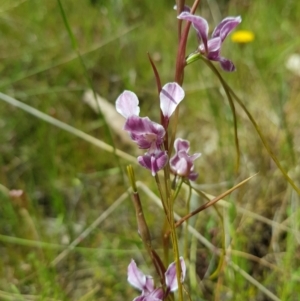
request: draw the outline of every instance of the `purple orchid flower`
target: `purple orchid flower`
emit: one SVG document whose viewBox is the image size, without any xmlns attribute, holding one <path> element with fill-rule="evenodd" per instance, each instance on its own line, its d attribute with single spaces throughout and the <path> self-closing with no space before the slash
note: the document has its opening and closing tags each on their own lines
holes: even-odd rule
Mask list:
<svg viewBox="0 0 300 301">
<path fill-rule="evenodd" d="M 160 124 L 153 122 L 147 117 L 142 118 L 138 116 L 132 115 L 126 121 L 124 126 L 124 130 L 128 131 L 133 141 L 135 141 L 141 149 L 150 149 L 152 153 L 155 149 L 159 149 L 163 142 L 163 138 L 165 134 L 165 129 Z"/>
<path fill-rule="evenodd" d="M 178 289 L 178 285 L 176 273 L 176 266 L 175 262 L 171 263 L 168 268 L 165 274 L 166 291 L 165 293 L 161 287 L 155 289 L 153 278 L 149 275 L 145 275 L 137 266 L 134 260 L 132 260 L 128 267 L 128 282 L 133 286 L 141 291 L 142 291 L 141 295 L 135 298 L 133 301 L 162 301 L 170 292 L 174 292 Z M 186 266 L 184 261 L 182 257 L 180 257 L 181 271 L 181 282 L 183 282 L 185 277 L 186 271 Z"/>
<path fill-rule="evenodd" d="M 192 181 L 194 181 L 198 178 L 198 173 L 194 172 L 194 162 L 197 158 L 201 156 L 201 154 L 200 153 L 196 153 L 192 155 L 189 155 L 188 153 L 190 146 L 190 145 L 189 141 L 183 139 L 177 138 L 174 143 L 175 153 L 175 154 L 170 160 L 170 165 L 171 169 L 175 174 L 180 176 L 182 177 L 186 177 Z"/>
<path fill-rule="evenodd" d="M 166 152 L 167 151 L 155 150 L 155 151 L 151 153 L 149 152 L 145 153 L 143 156 L 139 156 L 138 159 L 139 164 L 144 167 L 150 170 L 154 177 L 157 172 L 165 167 L 168 161 L 168 156 Z"/>
<path fill-rule="evenodd" d="M 215 28 L 210 39 L 208 39 L 208 24 L 206 20 L 200 16 L 196 16 L 188 12 L 183 12 L 177 17 L 183 20 L 190 21 L 197 32 L 198 37 L 202 42 L 198 48 L 201 54 L 205 55 L 208 59 L 214 61 L 218 61 L 223 69 L 228 72 L 235 71 L 235 67 L 233 63 L 229 60 L 221 56 L 220 55 L 221 48 L 222 44 L 229 33 L 242 21 L 240 16 L 236 17 L 228 17 L 222 20 L 219 25 Z"/>
</svg>

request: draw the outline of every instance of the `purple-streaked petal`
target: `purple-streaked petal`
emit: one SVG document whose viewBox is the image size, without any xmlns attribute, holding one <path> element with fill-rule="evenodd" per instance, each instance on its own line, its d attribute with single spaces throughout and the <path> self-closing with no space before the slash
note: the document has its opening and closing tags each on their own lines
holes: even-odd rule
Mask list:
<svg viewBox="0 0 300 301">
<path fill-rule="evenodd" d="M 232 61 L 229 60 L 221 57 L 221 58 L 218 59 L 219 62 L 223 70 L 228 72 L 232 72 L 236 70 L 236 69 Z"/>
<path fill-rule="evenodd" d="M 136 264 L 134 260 L 132 258 L 131 262 L 128 267 L 128 273 L 127 271 L 128 277 L 127 279 L 130 284 L 136 288 L 142 291 L 144 289 L 146 282 L 146 275 L 139 269 L 138 269 Z"/>
<path fill-rule="evenodd" d="M 198 37 L 201 38 L 202 41 L 204 45 L 205 50 L 207 51 L 207 47 L 208 31 L 208 25 L 207 21 L 203 18 L 199 16 L 196 16 L 188 12 L 183 12 L 176 18 L 184 20 L 189 21 L 193 24 L 193 26 L 197 32 L 198 33 Z"/>
<path fill-rule="evenodd" d="M 153 280 L 152 276 L 146 275 L 146 281 L 143 292 L 145 294 L 152 292 L 154 289 L 154 278 Z"/>
<path fill-rule="evenodd" d="M 174 147 L 177 154 L 179 151 L 183 151 L 188 152 L 190 147 L 190 144 L 188 140 L 180 139 L 182 138 L 177 138 L 174 143 Z"/>
<path fill-rule="evenodd" d="M 162 288 L 158 288 L 154 290 L 148 295 L 144 297 L 143 301 L 162 301 L 164 296 L 164 292 L 163 292 Z"/>
<path fill-rule="evenodd" d="M 116 109 L 118 113 L 119 113 L 126 118 L 130 117 L 130 116 L 134 115 L 138 116 L 140 112 L 139 103 L 139 101 L 135 93 L 126 90 L 117 98 L 116 103 Z"/>
<path fill-rule="evenodd" d="M 158 288 L 154 290 L 153 290 L 151 294 L 149 294 L 153 297 L 160 299 L 162 299 L 164 295 L 163 289 L 162 288 Z"/>
<path fill-rule="evenodd" d="M 218 37 L 214 38 L 213 38 L 209 40 L 208 41 L 207 48 L 208 46 L 208 54 L 209 54 L 213 52 L 219 52 L 221 47 L 222 43 L 221 39 Z"/>
<path fill-rule="evenodd" d="M 181 102 L 185 95 L 184 91 L 178 84 L 174 82 L 175 83 L 168 83 L 164 85 L 160 93 L 160 107 L 164 117 L 169 118 L 173 113 L 180 102 Z"/>
<path fill-rule="evenodd" d="M 162 288 L 156 288 L 158 289 L 153 289 L 151 292 L 147 293 L 143 293 L 139 296 L 134 299 L 133 301 L 163 301 L 164 293 Z"/>
<path fill-rule="evenodd" d="M 178 175 L 184 177 L 189 175 L 190 169 L 187 158 L 176 156 L 174 156 L 170 161 L 170 165 L 173 171 Z"/>
<path fill-rule="evenodd" d="M 169 163 L 172 171 L 176 174 L 177 174 L 177 167 L 179 163 L 180 159 L 181 158 L 177 155 L 179 154 L 175 154 L 171 159 L 170 157 Z"/>
<path fill-rule="evenodd" d="M 228 17 L 222 20 L 219 25 L 215 28 L 212 34 L 212 38 L 216 37 L 220 37 L 223 43 L 224 40 L 227 36 L 237 25 L 241 23 L 242 20 L 240 16 L 237 17 Z"/>
<path fill-rule="evenodd" d="M 139 164 L 146 168 L 150 170 L 152 174 L 152 176 L 155 176 L 158 171 L 164 168 L 168 161 L 168 156 L 165 151 L 157 150 L 156 152 L 151 154 L 147 153 L 146 152 L 143 156 L 139 156 L 138 159 Z"/>
<path fill-rule="evenodd" d="M 163 138 L 165 134 L 165 129 L 160 124 L 153 122 L 147 117 L 142 118 L 137 116 L 133 115 L 127 119 L 124 126 L 124 130 L 129 132 L 132 139 L 137 143 L 139 147 L 143 149 L 147 149 L 151 147 L 156 147 L 160 146 L 163 142 Z"/>
<path fill-rule="evenodd" d="M 189 157 L 191 161 L 194 161 L 201 156 L 201 153 L 196 153 L 190 156 Z"/>
<path fill-rule="evenodd" d="M 176 291 L 178 288 L 178 284 L 176 272 L 176 263 L 174 262 L 170 264 L 165 274 L 165 277 L 166 285 L 169 291 L 172 292 Z M 185 278 L 186 272 L 186 266 L 183 257 L 180 257 L 181 273 L 181 282 L 183 282 Z"/>
</svg>

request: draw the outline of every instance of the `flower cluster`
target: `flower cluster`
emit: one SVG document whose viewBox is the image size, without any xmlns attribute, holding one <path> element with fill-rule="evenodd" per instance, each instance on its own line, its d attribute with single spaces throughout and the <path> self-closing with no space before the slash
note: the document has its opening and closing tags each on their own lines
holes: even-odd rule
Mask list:
<svg viewBox="0 0 300 301">
<path fill-rule="evenodd" d="M 138 289 L 142 292 L 140 296 L 136 297 L 133 301 L 161 301 L 165 299 L 170 292 L 174 292 L 178 289 L 178 285 L 176 271 L 176 266 L 175 262 L 171 263 L 168 268 L 165 274 L 165 278 L 166 290 L 164 291 L 162 287 L 155 288 L 154 281 L 151 275 L 146 275 L 139 269 L 138 269 L 136 264 L 134 260 L 132 260 L 128 267 L 128 282 L 133 286 Z M 181 271 L 181 282 L 183 282 L 185 277 L 186 271 L 186 266 L 184 261 L 182 257 L 180 257 Z"/>
<path fill-rule="evenodd" d="M 165 127 L 157 123 L 152 121 L 147 117 L 140 117 L 139 101 L 135 93 L 128 91 L 124 91 L 116 100 L 116 111 L 126 118 L 124 129 L 129 133 L 132 140 L 142 149 L 146 149 L 147 151 L 144 155 L 137 158 L 140 165 L 150 170 L 153 176 L 167 164 L 169 159 L 167 154 L 163 147 L 164 139 L 169 120 L 179 103 L 181 102 L 185 95 L 184 90 L 176 83 L 167 83 L 162 89 L 160 93 L 160 108 L 164 118 L 163 123 Z M 198 174 L 193 172 L 194 166 L 193 162 L 200 156 L 200 154 L 188 155 L 189 147 L 189 142 L 182 139 L 176 139 L 174 146 L 176 153 L 170 160 L 171 171 L 177 175 L 188 178 L 193 181 L 197 179 Z"/>
<path fill-rule="evenodd" d="M 228 17 L 222 20 L 219 25 L 217 25 L 212 34 L 210 40 L 208 37 L 208 29 L 209 31 L 208 22 L 204 18 L 191 14 L 190 12 L 184 11 L 177 18 L 183 20 L 190 21 L 197 32 L 198 37 L 201 42 L 198 48 L 199 52 L 210 60 L 219 62 L 223 70 L 230 72 L 234 71 L 235 67 L 233 63 L 229 60 L 221 56 L 220 53 L 222 44 L 228 35 L 237 25 L 241 23 L 241 17 Z"/>
<path fill-rule="evenodd" d="M 162 149 L 165 133 L 165 128 L 161 125 L 152 121 L 147 117 L 139 117 L 140 110 L 139 105 L 139 101 L 135 93 L 128 91 L 124 91 L 118 98 L 116 101 L 116 110 L 127 119 L 123 128 L 129 133 L 132 140 L 136 142 L 139 148 L 148 150 L 144 155 L 138 157 L 138 162 L 144 167 L 152 171 L 152 175 L 154 175 L 167 164 L 168 160 L 167 152 Z M 168 83 L 163 88 L 160 94 L 160 106 L 166 122 L 167 123 L 170 117 L 178 105 L 184 97 L 184 90 L 176 83 Z"/>
</svg>

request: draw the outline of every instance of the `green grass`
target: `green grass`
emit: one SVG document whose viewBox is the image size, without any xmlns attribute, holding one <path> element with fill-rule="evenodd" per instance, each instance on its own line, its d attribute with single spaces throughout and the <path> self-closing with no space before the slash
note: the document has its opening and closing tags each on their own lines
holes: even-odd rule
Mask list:
<svg viewBox="0 0 300 301">
<path fill-rule="evenodd" d="M 129 197 L 121 203 L 90 234 L 56 265 L 50 265 L 56 257 L 125 192 L 129 185 L 124 182 L 114 155 L 74 135 L 1 101 L 0 106 L 0 285 L 0 300 L 131 300 L 138 294 L 127 283 L 127 267 L 132 257 L 138 261 L 141 268 L 151 275 L 152 271 L 137 232 L 133 207 Z M 157 99 L 155 81 L 147 56 L 148 51 L 155 60 L 163 83 L 173 81 L 177 42 L 176 13 L 172 9 L 173 1 L 94 1 L 62 1 L 66 16 L 87 70 L 86 74 L 73 48 L 57 2 L 53 0 L 44 2 L 29 0 L 25 1 L 5 1 L 0 4 L 0 91 L 100 140 L 110 144 L 103 120 L 82 102 L 82 95 L 89 87 L 87 75 L 98 93 L 112 103 L 124 89 L 133 90 L 139 96 L 143 113 L 158 121 Z M 215 280 L 203 278 L 208 268 L 211 274 L 216 268 L 218 258 L 210 248 L 199 241 L 193 242 L 190 252 L 197 262 L 190 265 L 197 273 L 191 294 L 194 300 L 297 300 L 300 292 L 299 245 L 299 197 L 286 181 L 268 154 L 245 113 L 237 106 L 241 160 L 239 172 L 235 173 L 236 153 L 234 143 L 233 120 L 229 105 L 217 79 L 201 61 L 186 68 L 185 83 L 186 97 L 180 111 L 179 136 L 191 140 L 191 152 L 203 152 L 196 165 L 200 175 L 197 181 L 208 194 L 218 195 L 234 184 L 259 171 L 256 177 L 226 198 L 232 205 L 229 209 L 219 204 L 220 210 L 224 217 L 226 239 L 232 250 L 230 258 L 233 263 L 244 270 L 279 299 L 273 299 L 228 263 Z M 216 6 L 203 1 L 199 12 L 209 20 L 212 28 L 224 16 L 241 14 L 243 19 L 240 29 L 253 30 L 255 41 L 246 45 L 233 44 L 228 38 L 222 50 L 223 55 L 233 60 L 239 71 L 232 74 L 221 73 L 226 80 L 243 101 L 259 125 L 280 162 L 299 187 L 299 78 L 284 68 L 288 56 L 299 51 L 299 2 L 290 0 L 271 4 L 266 1 L 237 1 L 233 0 Z M 210 209 L 202 213 L 193 221 L 197 231 L 214 245 L 221 247 L 222 227 L 216 211 Z M 141 196 L 150 225 L 154 244 L 160 251 L 160 209 L 153 201 L 152 197 L 143 192 Z M 135 168 L 138 178 L 157 194 L 154 181 L 146 170 Z M 22 203 L 9 197 L 7 191 L 22 188 L 26 196 Z M 114 141 L 117 147 L 133 155 L 137 152 L 119 141 L 113 132 Z M 191 30 L 188 48 L 192 52 L 197 44 L 195 34 Z M 197 207 L 205 201 L 196 196 L 193 204 Z M 128 161 L 120 158 L 120 166 L 124 169 Z M 192 276 L 185 282 L 188 288 Z"/>
</svg>

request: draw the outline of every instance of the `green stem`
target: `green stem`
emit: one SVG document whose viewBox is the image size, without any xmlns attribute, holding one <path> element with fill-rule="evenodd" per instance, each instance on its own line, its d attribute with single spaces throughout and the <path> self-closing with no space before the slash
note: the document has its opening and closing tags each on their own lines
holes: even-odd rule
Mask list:
<svg viewBox="0 0 300 301">
<path fill-rule="evenodd" d="M 189 220 L 187 220 L 185 224 L 185 226 L 184 233 L 185 231 L 184 240 L 184 257 L 187 258 L 188 258 L 188 252 L 189 234 L 188 236 L 189 228 Z M 187 201 L 187 215 L 190 211 L 190 203 L 192 192 L 192 188 L 190 184 L 191 183 L 188 183 L 189 189 Z"/>
<path fill-rule="evenodd" d="M 134 170 L 130 164 L 127 168 L 128 175 L 132 190 L 132 200 L 134 205 L 136 216 L 138 231 L 143 243 L 146 250 L 147 250 L 155 268 L 160 278 L 161 283 L 164 284 L 164 278 L 165 268 L 159 257 L 155 251 L 152 247 L 150 231 L 148 226 L 144 215 L 142 206 L 136 184 L 135 179 Z"/>
<path fill-rule="evenodd" d="M 174 260 L 176 263 L 176 274 L 177 278 L 178 286 L 179 301 L 183 301 L 183 289 L 181 281 L 181 266 L 179 258 L 179 252 L 178 241 L 175 224 L 174 213 L 173 207 L 174 203 L 175 200 L 181 188 L 183 181 L 181 177 L 181 181 L 178 186 L 177 186 L 175 191 L 171 189 L 171 195 L 169 199 L 168 198 L 169 215 L 170 227 L 172 244 L 174 256 Z"/>
</svg>

